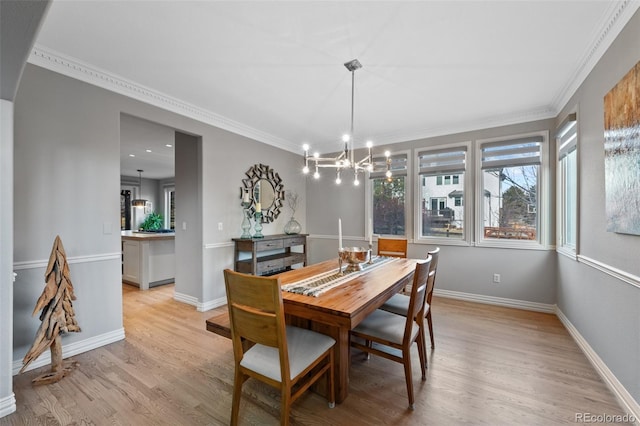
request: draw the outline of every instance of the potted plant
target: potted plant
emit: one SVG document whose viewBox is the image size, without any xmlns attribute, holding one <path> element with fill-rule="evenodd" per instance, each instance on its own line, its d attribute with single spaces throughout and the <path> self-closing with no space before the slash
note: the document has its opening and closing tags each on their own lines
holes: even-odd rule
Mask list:
<svg viewBox="0 0 640 426">
<path fill-rule="evenodd" d="M 164 224 L 164 220 L 162 215 L 157 213 L 152 212 L 147 216 L 142 224 L 141 223 L 140 229 L 146 231 L 154 231 L 162 229 Z"/>
</svg>

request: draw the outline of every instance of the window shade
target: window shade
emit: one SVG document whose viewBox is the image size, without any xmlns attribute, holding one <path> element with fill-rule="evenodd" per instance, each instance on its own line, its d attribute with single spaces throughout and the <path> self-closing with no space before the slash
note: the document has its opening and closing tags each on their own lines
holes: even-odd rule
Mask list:
<svg viewBox="0 0 640 426">
<path fill-rule="evenodd" d="M 419 174 L 431 176 L 446 174 L 464 173 L 466 164 L 466 147 L 462 147 L 448 148 L 431 150 L 418 152 L 419 170 Z"/>
<path fill-rule="evenodd" d="M 395 155 L 390 155 L 391 160 L 390 169 L 394 177 L 407 176 L 407 154 L 399 154 Z M 369 174 L 370 179 L 381 178 L 385 177 L 385 174 L 387 170 L 387 158 L 383 156 L 373 158 L 374 171 Z"/>
<path fill-rule="evenodd" d="M 558 160 L 561 160 L 577 148 L 577 123 L 576 114 L 574 113 L 568 116 L 561 124 L 558 128 L 556 135 L 558 143 Z"/>
<path fill-rule="evenodd" d="M 537 165 L 541 164 L 541 144 L 543 141 L 543 136 L 532 136 L 534 137 L 486 143 L 481 145 L 482 157 L 482 169 L 487 170 L 518 166 L 533 165 Z"/>
</svg>

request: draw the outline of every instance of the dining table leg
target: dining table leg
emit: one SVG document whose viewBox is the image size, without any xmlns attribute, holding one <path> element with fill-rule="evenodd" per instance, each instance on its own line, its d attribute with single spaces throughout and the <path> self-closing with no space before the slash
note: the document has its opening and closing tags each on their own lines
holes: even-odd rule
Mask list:
<svg viewBox="0 0 640 426">
<path fill-rule="evenodd" d="M 334 349 L 334 379 L 336 402 L 340 403 L 344 401 L 348 394 L 349 388 L 350 347 L 350 334 L 348 328 L 329 325 L 321 323 L 312 323 L 311 329 L 334 338 L 336 342 Z"/>
</svg>

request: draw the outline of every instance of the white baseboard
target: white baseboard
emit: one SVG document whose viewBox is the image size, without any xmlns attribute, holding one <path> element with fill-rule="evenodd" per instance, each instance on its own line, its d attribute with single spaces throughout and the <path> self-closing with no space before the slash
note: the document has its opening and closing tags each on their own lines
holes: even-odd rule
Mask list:
<svg viewBox="0 0 640 426">
<path fill-rule="evenodd" d="M 227 302 L 226 297 L 216 299 L 205 302 L 199 302 L 197 298 L 184 294 L 175 292 L 174 295 L 174 300 L 191 305 L 196 307 L 197 311 L 204 312 L 218 307 L 226 304 Z"/>
<path fill-rule="evenodd" d="M 111 343 L 125 339 L 125 332 L 123 328 L 117 330 L 96 336 L 83 340 L 67 344 L 63 343 L 62 350 L 63 358 L 67 358 L 79 354 L 104 346 Z M 30 364 L 25 371 L 29 371 L 46 365 L 51 363 L 50 351 L 46 351 Z M 22 360 L 14 360 L 12 364 L 12 374 L 17 375 L 22 367 Z"/>
<path fill-rule="evenodd" d="M 591 347 L 586 340 L 573 325 L 560 309 L 556 307 L 556 314 L 569 333 L 603 380 L 614 394 L 620 404 L 626 412 L 634 417 L 634 424 L 640 424 L 640 406 L 604 362 Z"/>
<path fill-rule="evenodd" d="M 466 301 L 507 307 L 532 311 L 547 313 L 555 313 L 556 309 L 555 305 L 506 298 L 489 296 L 455 291 L 445 290 L 436 288 L 434 291 L 434 295 L 436 296 L 461 300 Z"/>
<path fill-rule="evenodd" d="M 487 296 L 453 291 L 438 289 L 434 289 L 434 295 L 442 297 L 514 308 L 556 314 L 569 333 L 588 359 L 602 379 L 614 394 L 619 403 L 628 414 L 634 417 L 633 421 L 635 425 L 640 425 L 640 406 L 604 362 L 597 354 L 564 314 L 556 305 L 552 305 L 504 298 Z"/>
<path fill-rule="evenodd" d="M 203 312 L 225 305 L 227 302 L 226 296 L 221 298 L 220 298 L 209 301 L 202 303 L 200 303 L 196 306 L 198 311 Z"/>
<path fill-rule="evenodd" d="M 0 418 L 8 415 L 16 411 L 16 402 L 14 393 L 10 393 L 12 394 L 4 398 L 0 399 Z"/>
<path fill-rule="evenodd" d="M 199 302 L 197 298 L 192 296 L 188 295 L 182 293 L 174 292 L 174 300 L 175 300 L 179 302 L 188 304 L 193 306 L 197 306 Z"/>
</svg>

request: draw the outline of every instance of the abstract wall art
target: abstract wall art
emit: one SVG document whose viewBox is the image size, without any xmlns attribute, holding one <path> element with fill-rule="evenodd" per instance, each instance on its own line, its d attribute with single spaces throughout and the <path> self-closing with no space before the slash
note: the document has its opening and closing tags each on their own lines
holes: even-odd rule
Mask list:
<svg viewBox="0 0 640 426">
<path fill-rule="evenodd" d="M 607 231 L 627 234 L 640 235 L 640 61 L 604 96 L 604 118 L 605 180 Z"/>
</svg>

